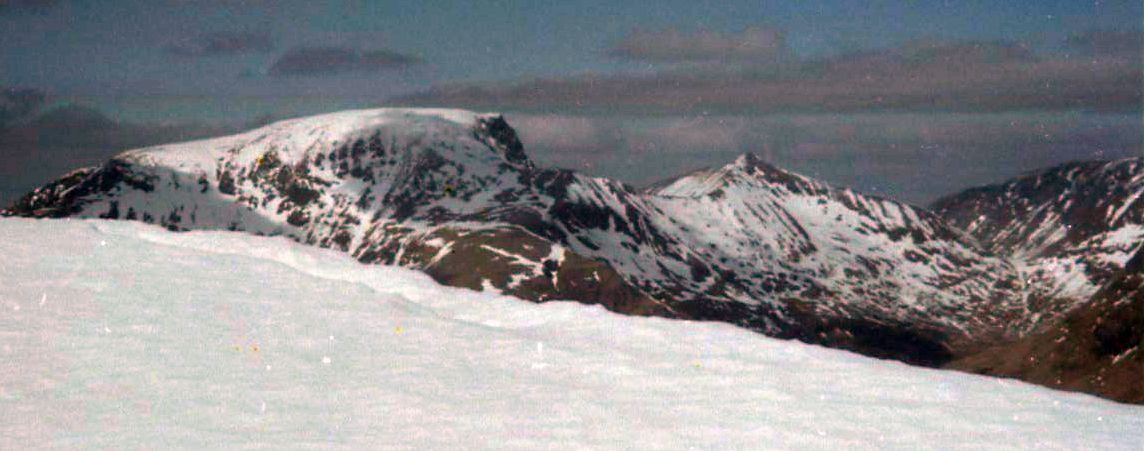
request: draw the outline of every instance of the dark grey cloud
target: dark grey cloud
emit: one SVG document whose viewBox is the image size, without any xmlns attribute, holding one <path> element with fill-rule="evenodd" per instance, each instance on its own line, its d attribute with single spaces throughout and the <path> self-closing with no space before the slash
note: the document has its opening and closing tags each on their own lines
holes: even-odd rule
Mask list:
<svg viewBox="0 0 1144 451">
<path fill-rule="evenodd" d="M 225 56 L 252 53 L 265 53 L 274 49 L 274 41 L 268 34 L 262 33 L 230 32 L 215 32 L 182 39 L 172 42 L 165 46 L 164 50 L 170 54 L 182 57 L 202 57 Z"/>
<path fill-rule="evenodd" d="M 280 57 L 269 69 L 269 76 L 319 76 L 339 74 L 349 72 L 372 72 L 405 67 L 421 63 L 421 58 L 388 50 L 361 50 L 343 47 L 298 47 L 290 50 Z"/>
<path fill-rule="evenodd" d="M 758 62 L 771 62 L 785 57 L 788 53 L 783 32 L 775 28 L 751 27 L 740 33 L 726 34 L 710 31 L 685 32 L 677 30 L 638 32 L 628 35 L 607 51 L 608 55 L 619 58 L 642 61 L 671 63 L 679 62 L 735 61 Z"/>
<path fill-rule="evenodd" d="M 1140 111 L 1144 102 L 1144 84 L 1139 59 L 1113 55 L 1092 59 L 1067 58 L 1061 55 L 1037 55 L 1021 44 L 1004 42 L 953 42 L 927 41 L 907 44 L 899 48 L 845 54 L 812 61 L 794 61 L 772 71 L 744 71 L 740 64 L 706 65 L 701 72 L 691 67 L 673 68 L 648 75 L 593 76 L 475 85 L 439 86 L 427 92 L 398 100 L 410 105 L 448 105 L 498 109 L 525 108 L 680 113 L 710 112 L 733 113 L 907 111 L 950 111 L 983 112 L 1037 110 Z"/>
</svg>

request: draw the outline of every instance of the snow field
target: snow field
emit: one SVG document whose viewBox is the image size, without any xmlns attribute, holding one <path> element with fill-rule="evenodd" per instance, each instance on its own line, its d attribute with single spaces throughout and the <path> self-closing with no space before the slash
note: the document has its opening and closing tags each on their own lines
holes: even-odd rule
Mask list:
<svg viewBox="0 0 1144 451">
<path fill-rule="evenodd" d="M 0 220 L 0 448 L 85 447 L 167 447 L 574 448 L 856 448 L 1075 448 L 1140 449 L 1144 439 L 1144 409 L 1016 382 L 920 368 L 763 336 L 728 325 L 618 316 L 597 307 L 568 303 L 532 304 L 497 295 L 444 287 L 411 270 L 358 264 L 344 254 L 307 247 L 286 240 L 220 232 L 173 233 L 135 222 Z"/>
</svg>

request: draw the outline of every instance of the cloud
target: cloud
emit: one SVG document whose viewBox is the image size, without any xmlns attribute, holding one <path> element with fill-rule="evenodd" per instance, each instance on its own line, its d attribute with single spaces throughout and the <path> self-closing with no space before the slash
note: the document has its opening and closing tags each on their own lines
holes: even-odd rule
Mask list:
<svg viewBox="0 0 1144 451">
<path fill-rule="evenodd" d="M 773 71 L 743 71 L 740 64 L 712 64 L 701 70 L 671 68 L 648 75 L 601 75 L 476 85 L 441 86 L 397 101 L 412 105 L 446 105 L 496 109 L 531 108 L 671 113 L 702 113 L 851 112 L 876 111 L 950 111 L 983 112 L 1039 110 L 1139 111 L 1144 103 L 1144 78 L 1137 59 L 1117 55 L 1093 59 L 1068 58 L 1060 55 L 1037 55 L 1023 45 L 1006 42 L 955 42 L 925 41 L 910 43 L 898 48 L 850 53 L 811 61 L 792 61 Z"/>
<path fill-rule="evenodd" d="M 11 12 L 25 11 L 36 12 L 42 12 L 56 6 L 61 2 L 58 0 L 0 0 L 0 14 Z"/>
<path fill-rule="evenodd" d="M 1076 160 L 1110 159 L 1139 156 L 1144 149 L 1144 124 L 1134 114 L 1016 113 L 992 114 L 929 113 L 869 114 L 719 115 L 620 115 L 508 114 L 508 120 L 519 133 L 529 155 L 541 165 L 578 169 L 592 175 L 607 176 L 641 186 L 698 168 L 723 166 L 741 153 L 752 152 L 775 165 L 867 193 L 888 196 L 921 205 L 943 195 L 978 185 L 999 182 L 1030 170 Z"/>
<path fill-rule="evenodd" d="M 1023 44 L 1005 41 L 973 41 L 947 42 L 928 39 L 908 42 L 898 48 L 874 51 L 853 52 L 826 59 L 819 62 L 835 72 L 859 70 L 866 72 L 906 71 L 912 68 L 925 68 L 994 65 L 1037 62 L 1037 58 L 1029 47 Z"/>
<path fill-rule="evenodd" d="M 606 52 L 609 56 L 638 61 L 671 63 L 680 62 L 733 61 L 760 62 L 772 62 L 785 56 L 787 52 L 783 31 L 772 28 L 753 27 L 736 34 L 724 34 L 710 31 L 684 32 L 677 30 L 672 30 L 649 32 L 638 32 L 628 35 Z"/>
<path fill-rule="evenodd" d="M 249 6 L 262 5 L 274 3 L 275 0 L 172 0 L 172 3 L 181 6 L 204 6 L 208 7 L 219 6 Z"/>
<path fill-rule="evenodd" d="M 182 57 L 206 57 L 235 55 L 249 53 L 264 53 L 273 50 L 274 46 L 272 38 L 268 34 L 236 32 L 215 32 L 174 41 L 165 46 L 164 50 L 170 54 Z"/>
<path fill-rule="evenodd" d="M 1092 31 L 1071 36 L 1064 42 L 1067 46 L 1085 55 L 1094 56 L 1108 56 L 1140 60 L 1144 51 L 1144 31 L 1139 30 L 1133 31 Z"/>
<path fill-rule="evenodd" d="M 299 47 L 286 52 L 269 69 L 270 76 L 319 76 L 353 72 L 372 72 L 405 67 L 421 63 L 422 60 L 414 56 L 403 54 L 388 50 L 369 50 L 365 51 L 341 47 Z"/>
<path fill-rule="evenodd" d="M 744 145 L 747 139 L 743 129 L 743 120 L 739 118 L 713 118 L 702 116 L 693 118 L 676 119 L 657 126 L 635 131 L 630 139 L 633 152 L 650 152 L 660 154 L 667 152 L 681 152 L 740 151 L 753 151 Z"/>
<path fill-rule="evenodd" d="M 12 124 L 20 121 L 34 112 L 43 104 L 46 97 L 45 93 L 36 89 L 24 88 L 0 88 L 0 131 L 2 131 Z"/>
<path fill-rule="evenodd" d="M 621 144 L 623 139 L 621 130 L 613 123 L 588 117 L 547 114 L 545 115 L 511 115 L 508 119 L 523 141 L 531 143 L 530 147 L 539 152 L 552 153 L 572 153 L 580 155 L 587 153 L 610 151 Z"/>
</svg>

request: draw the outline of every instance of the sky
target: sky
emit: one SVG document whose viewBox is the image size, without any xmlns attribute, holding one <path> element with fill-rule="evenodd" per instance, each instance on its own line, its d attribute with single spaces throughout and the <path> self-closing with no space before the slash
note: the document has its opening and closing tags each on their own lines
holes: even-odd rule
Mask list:
<svg viewBox="0 0 1144 451">
<path fill-rule="evenodd" d="M 71 167 L 93 164 L 129 147 L 231 132 L 280 118 L 351 108 L 386 106 L 449 106 L 505 112 L 537 160 L 642 184 L 690 169 L 726 163 L 739 153 L 753 151 L 784 167 L 919 204 L 974 184 L 993 182 L 1055 162 L 1141 155 L 1141 3 L 1137 1 L 661 1 L 656 3 L 601 1 L 464 1 L 76 0 L 0 0 L 0 204 Z"/>
</svg>

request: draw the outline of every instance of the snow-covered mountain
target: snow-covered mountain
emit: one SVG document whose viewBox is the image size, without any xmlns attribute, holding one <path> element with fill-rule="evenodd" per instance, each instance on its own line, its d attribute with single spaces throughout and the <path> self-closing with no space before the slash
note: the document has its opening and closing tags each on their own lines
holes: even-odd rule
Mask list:
<svg viewBox="0 0 1144 451">
<path fill-rule="evenodd" d="M 1144 159 L 1134 158 L 1108 162 L 1081 162 L 1067 164 L 1037 172 L 1000 184 L 973 189 L 941 199 L 934 204 L 934 211 L 955 226 L 973 234 L 992 252 L 1009 257 L 1019 267 L 1029 295 L 1029 302 L 1040 323 L 1051 323 L 1065 312 L 1090 298 L 1119 272 L 1144 240 Z"/>
<path fill-rule="evenodd" d="M 264 235 L 285 235 L 305 243 L 342 250 L 367 263 L 399 264 L 424 270 L 443 283 L 481 290 L 491 288 L 534 300 L 558 298 L 605 304 L 614 310 L 645 314 L 671 314 L 662 302 L 651 299 L 619 276 L 609 264 L 568 251 L 571 244 L 584 249 L 594 244 L 568 243 L 571 233 L 610 219 L 601 206 L 597 216 L 566 200 L 570 184 L 602 192 L 627 190 L 618 184 L 560 171 L 537 170 L 527 158 L 513 130 L 498 116 L 454 110 L 371 110 L 337 113 L 282 122 L 236 136 L 125 152 L 101 167 L 80 170 L 30 194 L 13 207 L 12 213 L 30 216 L 70 216 L 133 219 L 160 224 L 174 230 L 205 229 L 241 230 Z"/>
<path fill-rule="evenodd" d="M 394 264 L 419 269 L 448 285 L 494 290 L 532 300 L 567 299 L 600 304 L 623 313 L 725 321 L 766 333 L 934 366 L 978 345 L 1015 337 L 1028 323 L 1018 270 L 929 213 L 910 206 L 833 187 L 766 165 L 749 154 L 722 168 L 690 174 L 643 192 L 617 182 L 564 170 L 537 168 L 525 155 L 522 144 L 502 117 L 455 110 L 387 110 L 351 111 L 280 122 L 236 136 L 128 151 L 100 167 L 78 170 L 30 194 L 11 208 L 9 214 L 44 217 L 68 216 L 142 220 L 175 230 L 225 229 L 286 236 L 302 242 L 342 250 L 364 262 Z"/>
<path fill-rule="evenodd" d="M 716 279 L 706 294 L 720 294 L 749 306 L 756 300 L 777 300 L 783 313 L 797 319 L 797 338 L 815 342 L 814 336 L 856 344 L 857 349 L 871 347 L 869 340 L 881 341 L 878 347 L 917 346 L 902 350 L 918 357 L 944 350 L 923 347 L 933 343 L 953 344 L 954 349 L 972 340 L 995 340 L 1021 328 L 1024 308 L 1015 269 L 1006 261 L 982 251 L 972 239 L 951 228 L 930 213 L 911 206 L 834 187 L 765 164 L 749 154 L 720 169 L 699 171 L 652 189 L 652 201 L 662 212 L 663 228 L 671 231 L 726 279 Z M 912 337 L 893 336 L 903 330 L 921 335 Z M 719 312 L 719 299 L 704 308 Z M 775 307 L 757 302 L 768 312 Z"/>
<path fill-rule="evenodd" d="M 678 449 L 683 448 L 982 448 L 1137 449 L 1144 440 L 1144 408 L 1017 382 L 914 367 L 762 336 L 729 325 L 613 315 L 599 307 L 557 302 L 535 305 L 498 295 L 440 286 L 421 273 L 401 268 L 359 264 L 344 254 L 273 238 L 221 232 L 174 233 L 133 221 L 0 219 L 0 356 L 0 449 L 137 448 L 569 449 L 598 448 Z"/>
</svg>

